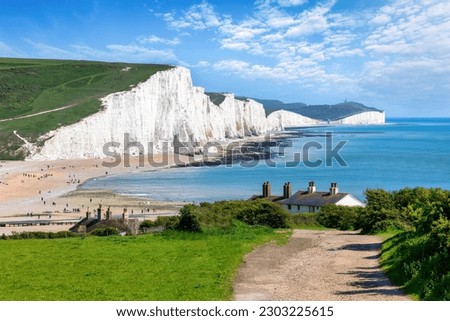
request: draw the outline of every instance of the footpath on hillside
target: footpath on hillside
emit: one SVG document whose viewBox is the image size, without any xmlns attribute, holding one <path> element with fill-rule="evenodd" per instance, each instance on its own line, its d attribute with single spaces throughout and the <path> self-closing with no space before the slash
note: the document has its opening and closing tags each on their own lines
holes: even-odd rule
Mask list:
<svg viewBox="0 0 450 321">
<path fill-rule="evenodd" d="M 409 300 L 398 287 L 393 286 L 381 270 L 379 264 L 379 255 L 382 240 L 378 237 L 370 235 L 360 235 L 356 232 L 328 230 L 323 231 L 311 230 L 295 230 L 288 244 L 282 247 L 271 244 L 260 247 L 245 257 L 243 263 L 238 271 L 234 286 L 234 300 L 259 300 L 263 301 L 278 300 L 308 301 L 312 300 L 325 301 L 398 301 Z"/>
</svg>

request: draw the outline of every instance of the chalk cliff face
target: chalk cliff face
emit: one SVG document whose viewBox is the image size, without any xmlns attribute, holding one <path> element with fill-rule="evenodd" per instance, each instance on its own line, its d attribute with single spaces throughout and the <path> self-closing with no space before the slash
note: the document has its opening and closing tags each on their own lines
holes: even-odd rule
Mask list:
<svg viewBox="0 0 450 321">
<path fill-rule="evenodd" d="M 385 112 L 368 111 L 366 112 L 361 113 L 351 116 L 347 117 L 337 120 L 330 122 L 330 124 L 339 125 L 353 125 L 380 124 L 384 124 L 385 122 Z"/>
<path fill-rule="evenodd" d="M 319 124 L 321 121 L 314 119 L 292 112 L 283 110 L 279 110 L 272 113 L 268 116 L 269 127 L 274 128 L 282 128 L 300 126 L 307 126 L 307 125 L 311 126 Z"/>
<path fill-rule="evenodd" d="M 172 149 L 172 143 L 177 135 L 180 142 L 186 142 L 192 145 L 201 145 L 212 140 L 222 141 L 227 139 L 240 138 L 253 135 L 261 135 L 272 129 L 269 125 L 262 105 L 251 100 L 244 101 L 236 100 L 232 94 L 227 94 L 225 100 L 218 106 L 213 104 L 202 88 L 193 86 L 189 70 L 181 67 L 177 67 L 169 70 L 156 73 L 147 80 L 129 91 L 112 94 L 102 99 L 103 110 L 72 125 L 60 128 L 46 135 L 48 139 L 42 148 L 31 155 L 29 159 L 65 159 L 106 157 L 105 151 L 124 153 L 124 135 L 128 133 L 130 142 L 139 142 L 144 149 L 134 147 L 129 149 L 131 154 L 154 152 L 156 153 Z"/>
<path fill-rule="evenodd" d="M 173 143 L 176 139 L 188 146 L 201 146 L 210 141 L 222 141 L 261 135 L 273 130 L 281 130 L 288 127 L 320 124 L 320 121 L 287 111 L 277 111 L 266 117 L 263 105 L 252 100 L 236 100 L 233 94 L 225 94 L 225 99 L 218 105 L 214 104 L 202 88 L 193 86 L 189 70 L 181 66 L 164 71 L 158 72 L 129 91 L 111 94 L 102 99 L 103 110 L 83 119 L 77 123 L 52 131 L 41 138 L 46 141 L 42 147 L 27 148 L 31 151 L 29 159 L 40 159 L 44 160 L 65 159 L 102 158 L 114 152 L 136 154 L 158 153 L 173 150 Z M 384 122 L 384 113 L 364 113 L 334 122 L 341 124 L 360 124 Z M 133 143 L 136 147 L 126 147 L 125 141 Z"/>
</svg>

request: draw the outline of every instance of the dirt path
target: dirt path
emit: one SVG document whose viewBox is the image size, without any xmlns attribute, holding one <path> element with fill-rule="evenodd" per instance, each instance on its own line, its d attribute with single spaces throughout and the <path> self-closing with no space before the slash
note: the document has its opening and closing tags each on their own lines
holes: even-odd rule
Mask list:
<svg viewBox="0 0 450 321">
<path fill-rule="evenodd" d="M 307 301 L 311 300 L 328 301 L 387 300 L 409 300 L 399 289 L 391 284 L 380 269 L 378 260 L 381 241 L 377 236 L 358 235 L 356 232 L 295 230 L 287 246 L 279 247 L 272 245 L 267 245 L 259 248 L 246 256 L 238 272 L 234 286 L 234 300 L 290 300 Z"/>
<path fill-rule="evenodd" d="M 70 105 L 69 105 L 57 108 L 36 113 L 22 116 L 13 117 L 5 119 L 1 119 L 0 122 L 5 122 L 13 120 L 23 119 L 33 117 L 44 114 L 51 113 L 67 109 L 71 108 L 76 106 L 76 104 L 72 104 Z"/>
</svg>

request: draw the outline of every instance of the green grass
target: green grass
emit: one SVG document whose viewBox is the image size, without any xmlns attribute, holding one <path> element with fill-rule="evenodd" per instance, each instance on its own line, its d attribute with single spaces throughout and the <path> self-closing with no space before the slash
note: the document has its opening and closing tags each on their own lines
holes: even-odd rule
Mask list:
<svg viewBox="0 0 450 321">
<path fill-rule="evenodd" d="M 68 300 L 73 301 L 84 300 L 231 300 L 233 278 L 244 254 L 249 252 L 258 245 L 273 241 L 284 244 L 290 235 L 287 231 L 280 233 L 270 229 L 259 227 L 250 227 L 241 223 L 236 223 L 233 229 L 225 231 L 220 229 L 210 229 L 202 233 L 169 232 L 160 234 L 129 237 L 95 237 L 45 240 L 12 240 L 0 241 L 0 269 L 2 273 L 2 280 L 0 284 L 0 300 Z"/>
<path fill-rule="evenodd" d="M 172 68 L 165 65 L 113 63 L 83 61 L 21 59 L 0 58 L 0 120 L 38 113 L 73 104 L 73 108 L 25 119 L 0 122 L 0 159 L 20 159 L 25 156 L 17 150 L 23 143 L 12 133 L 15 129 L 19 134 L 32 142 L 36 142 L 38 137 L 63 125 L 68 125 L 76 122 L 100 110 L 101 106 L 99 99 L 111 93 L 128 90 L 133 86 L 147 79 L 155 72 Z M 130 70 L 124 71 L 124 67 Z"/>
<path fill-rule="evenodd" d="M 420 234 L 412 232 L 401 232 L 383 242 L 380 260 L 383 268 L 393 283 L 401 286 L 404 292 L 414 299 L 419 300 L 450 300 L 450 270 L 448 269 L 450 265 L 448 251 L 437 248 L 430 237 L 430 234 Z"/>
</svg>

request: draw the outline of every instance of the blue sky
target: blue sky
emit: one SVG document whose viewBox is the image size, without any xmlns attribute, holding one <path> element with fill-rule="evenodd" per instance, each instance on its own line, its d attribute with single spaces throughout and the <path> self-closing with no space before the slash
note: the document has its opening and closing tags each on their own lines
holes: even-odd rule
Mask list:
<svg viewBox="0 0 450 321">
<path fill-rule="evenodd" d="M 52 58 L 175 64 L 190 67 L 195 85 L 205 87 L 207 91 L 233 92 L 239 95 L 311 104 L 342 102 L 347 99 L 386 110 L 388 116 L 450 116 L 450 2 L 446 0 L 325 0 L 321 1 L 297 0 L 217 1 L 109 0 L 88 1 L 82 0 L 0 0 L 0 57 L 15 57 Z"/>
</svg>

